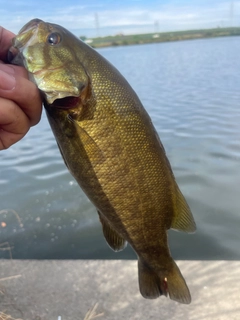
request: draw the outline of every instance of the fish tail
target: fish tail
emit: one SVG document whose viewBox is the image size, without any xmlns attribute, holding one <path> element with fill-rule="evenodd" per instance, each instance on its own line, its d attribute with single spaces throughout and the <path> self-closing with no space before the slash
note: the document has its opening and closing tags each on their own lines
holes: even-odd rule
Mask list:
<svg viewBox="0 0 240 320">
<path fill-rule="evenodd" d="M 191 296 L 189 290 L 183 277 L 178 267 L 172 258 L 170 270 L 158 272 L 155 271 L 147 265 L 139 258 L 138 264 L 139 276 L 139 285 L 140 291 L 143 297 L 150 299 L 154 299 L 162 295 L 169 296 L 173 300 L 185 304 L 189 304 L 191 301 Z"/>
</svg>

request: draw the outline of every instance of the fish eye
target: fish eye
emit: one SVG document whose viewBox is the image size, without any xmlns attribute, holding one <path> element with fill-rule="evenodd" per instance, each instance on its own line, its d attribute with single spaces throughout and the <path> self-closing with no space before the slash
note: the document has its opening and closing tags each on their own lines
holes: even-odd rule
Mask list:
<svg viewBox="0 0 240 320">
<path fill-rule="evenodd" d="M 61 41 L 61 35 L 58 33 L 54 32 L 54 33 L 49 34 L 47 38 L 47 42 L 51 45 L 55 45 L 60 43 Z"/>
</svg>

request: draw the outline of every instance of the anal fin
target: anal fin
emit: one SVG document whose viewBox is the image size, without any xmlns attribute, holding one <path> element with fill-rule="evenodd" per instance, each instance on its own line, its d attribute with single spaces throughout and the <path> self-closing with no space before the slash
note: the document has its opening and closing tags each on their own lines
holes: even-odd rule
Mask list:
<svg viewBox="0 0 240 320">
<path fill-rule="evenodd" d="M 108 244 L 115 252 L 123 250 L 126 247 L 127 243 L 125 239 L 120 236 L 109 224 L 108 222 L 98 210 L 98 212 L 100 221 L 102 225 L 103 231 L 104 236 Z"/>
<path fill-rule="evenodd" d="M 196 228 L 196 225 L 193 216 L 189 207 L 187 203 L 178 186 L 176 186 L 175 200 L 174 203 L 174 213 L 171 225 L 171 228 L 177 230 L 187 232 L 195 232 Z"/>
</svg>

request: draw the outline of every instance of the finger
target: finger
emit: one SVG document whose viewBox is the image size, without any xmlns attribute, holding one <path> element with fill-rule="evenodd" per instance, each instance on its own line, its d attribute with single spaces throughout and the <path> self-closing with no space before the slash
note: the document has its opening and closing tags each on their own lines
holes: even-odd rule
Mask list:
<svg viewBox="0 0 240 320">
<path fill-rule="evenodd" d="M 7 30 L 0 26 L 0 60 L 7 62 L 7 56 L 8 50 L 12 43 L 12 38 L 16 35 L 11 32 Z"/>
<path fill-rule="evenodd" d="M 26 69 L 24 67 L 15 65 L 7 64 L 6 64 L 1 61 L 0 62 L 0 70 L 4 71 L 5 72 L 17 75 L 25 78 L 28 79 L 28 73 Z"/>
<path fill-rule="evenodd" d="M 1 70 L 2 66 L 0 64 L 0 96 L 4 98 L 12 100 L 21 107 L 28 117 L 30 122 L 30 126 L 36 125 L 39 121 L 41 116 L 42 108 L 42 102 L 41 98 L 40 93 L 36 85 L 27 79 L 15 73 L 15 68 L 8 67 L 11 69 L 8 73 Z M 9 66 L 5 65 L 4 67 L 5 69 Z"/>
<path fill-rule="evenodd" d="M 22 110 L 17 104 L 10 100 L 2 98 L 0 98 L 0 150 L 6 149 L 18 141 L 23 138 L 23 137 L 28 131 L 30 127 L 30 123 L 28 118 Z"/>
<path fill-rule="evenodd" d="M 16 76 L 16 86 L 14 90 L 14 96 L 13 101 L 14 101 L 21 106 L 23 110 L 27 115 L 30 121 L 30 125 L 33 126 L 37 124 L 40 120 L 42 111 L 42 101 L 39 90 L 36 85 L 29 80 L 22 77 L 20 77 Z"/>
</svg>

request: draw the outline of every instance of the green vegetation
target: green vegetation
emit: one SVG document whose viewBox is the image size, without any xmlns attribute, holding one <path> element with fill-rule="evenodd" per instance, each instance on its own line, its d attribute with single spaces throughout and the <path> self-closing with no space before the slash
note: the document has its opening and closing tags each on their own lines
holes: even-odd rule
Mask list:
<svg viewBox="0 0 240 320">
<path fill-rule="evenodd" d="M 240 36 L 240 27 L 230 27 L 228 28 L 221 28 L 198 30 L 178 31 L 174 32 L 154 33 L 147 34 L 127 35 L 122 35 L 122 34 L 114 36 L 101 37 L 89 39 L 88 38 L 86 42 L 95 48 L 111 46 L 116 46 L 131 45 L 140 44 L 155 43 L 173 41 L 188 40 L 195 39 L 208 38 L 228 36 Z"/>
</svg>

